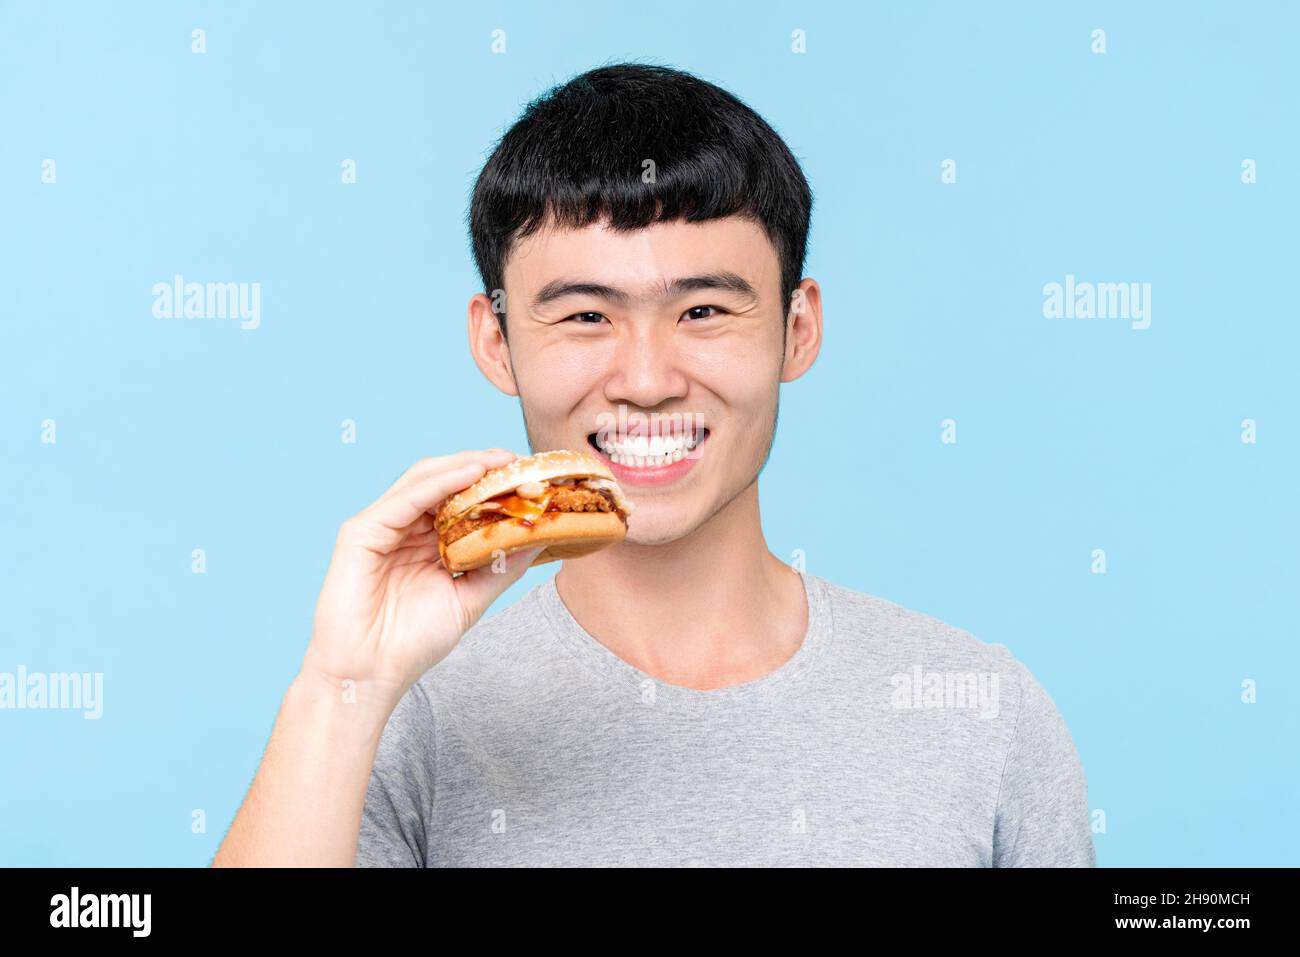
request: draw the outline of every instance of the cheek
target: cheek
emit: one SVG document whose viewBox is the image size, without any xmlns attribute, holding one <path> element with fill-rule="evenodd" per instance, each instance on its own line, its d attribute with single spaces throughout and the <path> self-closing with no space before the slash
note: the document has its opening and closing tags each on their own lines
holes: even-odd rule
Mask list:
<svg viewBox="0 0 1300 957">
<path fill-rule="evenodd" d="M 762 410 L 774 402 L 779 380 L 780 358 L 762 344 L 733 340 L 724 348 L 697 351 L 686 366 L 688 374 L 701 385 L 721 398 L 728 406 L 753 412 Z"/>
<path fill-rule="evenodd" d="M 543 348 L 527 352 L 516 367 L 516 380 L 522 397 L 529 402 L 530 407 L 540 412 L 552 411 L 566 413 L 592 391 L 599 382 L 601 371 L 607 363 L 598 350 L 559 346 L 551 349 Z"/>
</svg>

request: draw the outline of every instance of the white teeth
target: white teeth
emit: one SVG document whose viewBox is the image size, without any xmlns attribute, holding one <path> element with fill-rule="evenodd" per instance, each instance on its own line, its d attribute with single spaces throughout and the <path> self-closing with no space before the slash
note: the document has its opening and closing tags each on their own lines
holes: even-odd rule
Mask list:
<svg viewBox="0 0 1300 957">
<path fill-rule="evenodd" d="M 599 436 L 600 447 L 614 461 L 624 464 L 648 460 L 650 464 L 666 464 L 671 461 L 678 461 L 687 452 L 691 451 L 698 443 L 695 432 L 685 434 L 645 436 Z M 634 467 L 646 467 L 642 464 Z"/>
<path fill-rule="evenodd" d="M 607 447 L 607 452 L 612 462 L 632 468 L 663 467 L 677 462 L 688 455 L 697 443 L 693 442 L 677 443 L 677 447 L 657 454 L 636 454 L 636 446 L 624 446 L 621 451 L 614 447 Z M 647 448 L 654 448 L 653 442 Z"/>
</svg>

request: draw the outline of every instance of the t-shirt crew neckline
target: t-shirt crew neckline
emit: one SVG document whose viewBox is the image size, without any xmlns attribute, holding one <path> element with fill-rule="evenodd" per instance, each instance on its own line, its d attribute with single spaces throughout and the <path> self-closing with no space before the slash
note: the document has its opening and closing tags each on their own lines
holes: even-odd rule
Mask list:
<svg viewBox="0 0 1300 957">
<path fill-rule="evenodd" d="M 553 576 L 538 587 L 538 596 L 549 633 L 583 665 L 609 681 L 629 686 L 640 694 L 647 681 L 653 683 L 655 699 L 681 705 L 704 707 L 747 700 L 792 686 L 810 670 L 830 642 L 833 634 L 829 602 L 825 583 L 816 576 L 792 568 L 801 577 L 807 601 L 808 619 L 804 640 L 792 656 L 771 673 L 750 681 L 715 689 L 694 689 L 664 682 L 626 662 L 584 629 L 577 621 L 559 595 Z"/>
</svg>

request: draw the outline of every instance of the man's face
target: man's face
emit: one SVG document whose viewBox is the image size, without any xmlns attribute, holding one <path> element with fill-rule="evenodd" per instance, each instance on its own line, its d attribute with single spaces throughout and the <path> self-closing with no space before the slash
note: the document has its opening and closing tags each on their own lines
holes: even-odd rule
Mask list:
<svg viewBox="0 0 1300 957">
<path fill-rule="evenodd" d="M 697 224 L 659 223 L 635 232 L 616 232 L 601 224 L 578 230 L 544 229 L 515 245 L 505 266 L 505 306 L 508 319 L 508 357 L 532 449 L 589 449 L 607 460 L 634 506 L 627 540 L 643 545 L 673 541 L 694 531 L 754 481 L 769 453 L 774 433 L 783 358 L 783 308 L 777 253 L 760 226 L 748 219 L 734 217 Z M 679 448 L 680 434 L 704 438 L 692 448 Z M 626 431 L 648 436 L 652 445 L 639 447 Z M 597 439 L 613 440 L 605 449 L 592 448 Z M 636 452 L 660 452 L 658 459 Z"/>
</svg>

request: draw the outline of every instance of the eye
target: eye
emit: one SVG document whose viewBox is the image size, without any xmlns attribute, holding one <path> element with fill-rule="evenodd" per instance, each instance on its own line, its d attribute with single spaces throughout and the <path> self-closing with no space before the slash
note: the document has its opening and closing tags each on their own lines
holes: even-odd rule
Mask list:
<svg viewBox="0 0 1300 957">
<path fill-rule="evenodd" d="M 599 323 L 599 321 L 605 318 L 602 314 L 594 312 L 581 312 L 568 317 L 563 321 L 575 320 L 580 324 L 594 325 Z M 594 317 L 594 321 L 588 321 L 590 317 Z"/>
<path fill-rule="evenodd" d="M 713 315 L 699 315 L 701 311 L 707 310 L 716 315 L 720 310 L 716 307 L 706 305 L 693 307 L 689 309 L 683 314 L 683 318 L 688 318 L 696 320 L 711 318 Z"/>
</svg>

